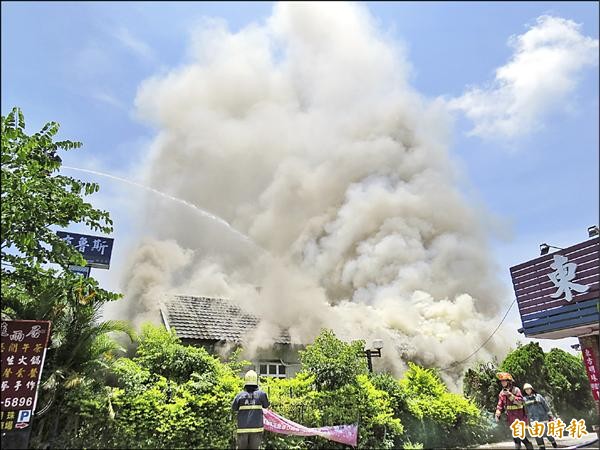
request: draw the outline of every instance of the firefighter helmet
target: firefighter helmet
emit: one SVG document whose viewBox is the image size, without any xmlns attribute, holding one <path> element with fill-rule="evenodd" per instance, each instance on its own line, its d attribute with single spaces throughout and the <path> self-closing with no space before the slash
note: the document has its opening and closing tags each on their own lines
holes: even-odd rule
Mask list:
<svg viewBox="0 0 600 450">
<path fill-rule="evenodd" d="M 248 385 L 253 385 L 257 386 L 258 384 L 258 377 L 257 373 L 253 370 L 249 370 L 245 375 L 244 379 L 245 383 L 243 384 Z"/>
<path fill-rule="evenodd" d="M 514 380 L 511 374 L 507 372 L 499 372 L 501 373 L 497 373 L 497 378 L 501 381 L 513 381 L 514 383 Z"/>
</svg>

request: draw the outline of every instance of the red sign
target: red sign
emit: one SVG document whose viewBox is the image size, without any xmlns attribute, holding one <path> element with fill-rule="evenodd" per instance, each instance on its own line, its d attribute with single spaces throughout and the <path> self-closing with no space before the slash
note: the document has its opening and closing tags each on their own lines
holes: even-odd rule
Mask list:
<svg viewBox="0 0 600 450">
<path fill-rule="evenodd" d="M 49 338 L 51 323 L 48 321 L 10 320 L 1 322 L 1 395 L 0 408 L 2 412 L 2 430 L 6 431 L 14 428 L 24 428 L 28 425 L 36 406 L 39 383 L 44 362 Z"/>
<path fill-rule="evenodd" d="M 303 436 L 320 436 L 333 441 L 356 447 L 358 436 L 358 429 L 357 425 L 350 425 L 328 426 L 316 428 L 309 428 L 294 422 L 277 414 L 272 411 L 267 409 L 263 409 L 264 429 L 271 432 L 281 434 Z"/>
<path fill-rule="evenodd" d="M 600 379 L 600 373 L 598 365 L 593 352 L 591 348 L 587 347 L 582 350 L 583 354 L 584 362 L 586 370 L 592 391 L 595 402 L 600 400 L 600 389 L 599 385 Z"/>
</svg>

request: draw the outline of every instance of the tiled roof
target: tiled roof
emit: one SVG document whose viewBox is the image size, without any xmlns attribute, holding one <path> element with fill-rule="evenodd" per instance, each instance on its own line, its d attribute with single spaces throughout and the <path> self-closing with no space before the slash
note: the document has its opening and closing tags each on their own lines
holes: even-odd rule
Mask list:
<svg viewBox="0 0 600 450">
<path fill-rule="evenodd" d="M 168 325 L 176 330 L 178 337 L 185 339 L 210 340 L 234 342 L 241 342 L 247 333 L 257 327 L 260 319 L 247 313 L 224 299 L 176 295 L 165 306 L 164 311 Z M 275 339 L 275 343 L 290 344 L 290 335 L 286 332 L 282 332 L 280 336 Z"/>
</svg>

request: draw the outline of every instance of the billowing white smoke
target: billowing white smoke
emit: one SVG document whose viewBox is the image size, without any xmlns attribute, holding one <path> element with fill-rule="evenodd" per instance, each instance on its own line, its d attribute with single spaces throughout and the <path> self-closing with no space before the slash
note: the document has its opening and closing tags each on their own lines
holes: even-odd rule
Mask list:
<svg viewBox="0 0 600 450">
<path fill-rule="evenodd" d="M 265 25 L 252 25 L 234 34 L 221 22 L 206 22 L 194 36 L 191 62 L 166 74 L 143 82 L 136 99 L 139 113 L 159 127 L 148 169 L 148 184 L 220 215 L 266 250 L 260 253 L 225 228 L 173 203 L 149 204 L 146 224 L 158 239 L 175 239 L 182 250 L 174 252 L 159 241 L 143 243 L 128 275 L 127 298 L 140 311 L 157 309 L 157 286 L 168 292 L 227 297 L 262 318 L 263 324 L 249 340 L 248 346 L 267 345 L 279 326 L 288 327 L 295 342 L 308 342 L 325 326 L 347 339 L 385 338 L 388 365 L 402 369 L 401 357 L 440 367 L 465 358 L 486 339 L 493 328 L 505 296 L 493 272 L 478 212 L 460 196 L 448 151 L 450 122 L 441 105 L 427 103 L 407 84 L 408 65 L 398 47 L 378 32 L 367 12 L 358 4 L 330 3 L 278 3 Z M 480 355 L 502 352 L 505 343 L 497 336 Z M 164 261 L 174 253 L 179 256 L 175 264 Z"/>
</svg>

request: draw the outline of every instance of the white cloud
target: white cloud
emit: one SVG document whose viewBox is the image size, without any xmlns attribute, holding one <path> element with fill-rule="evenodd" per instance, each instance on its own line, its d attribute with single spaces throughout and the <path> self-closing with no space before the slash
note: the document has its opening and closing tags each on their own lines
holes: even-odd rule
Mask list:
<svg viewBox="0 0 600 450">
<path fill-rule="evenodd" d="M 537 23 L 523 34 L 511 37 L 509 43 L 514 49 L 514 53 L 510 61 L 496 70 L 495 79 L 488 86 L 471 88 L 460 97 L 450 100 L 449 108 L 461 111 L 474 122 L 474 127 L 468 134 L 488 138 L 493 137 L 514 138 L 528 133 L 540 127 L 543 117 L 552 112 L 566 109 L 568 105 L 568 97 L 574 91 L 582 72 L 586 67 L 598 65 L 598 40 L 583 35 L 580 30 L 581 26 L 573 21 L 558 17 L 542 16 L 537 19 Z"/>
<path fill-rule="evenodd" d="M 126 47 L 130 50 L 136 55 L 142 59 L 153 63 L 156 59 L 155 53 L 151 47 L 143 41 L 132 34 L 128 29 L 123 27 L 117 30 L 115 37 Z"/>
</svg>

